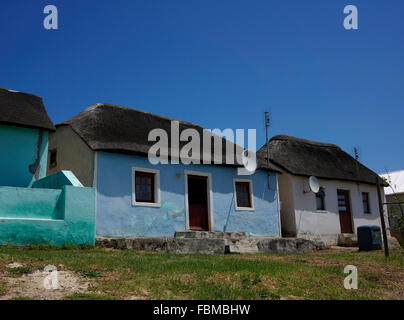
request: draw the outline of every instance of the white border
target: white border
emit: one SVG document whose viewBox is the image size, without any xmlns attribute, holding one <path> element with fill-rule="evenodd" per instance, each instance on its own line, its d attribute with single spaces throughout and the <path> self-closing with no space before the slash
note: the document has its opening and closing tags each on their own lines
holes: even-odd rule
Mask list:
<svg viewBox="0 0 404 320">
<path fill-rule="evenodd" d="M 147 168 L 137 167 L 132 167 L 132 206 L 138 206 L 157 207 L 161 207 L 161 199 L 160 194 L 161 196 L 160 185 L 160 170 Z M 155 178 L 154 185 L 154 197 L 156 202 L 153 203 L 149 202 L 140 202 L 136 201 L 135 186 L 135 173 L 136 171 L 152 173 L 156 174 L 155 175 L 154 180 Z"/>
<path fill-rule="evenodd" d="M 254 203 L 253 190 L 253 183 L 252 179 L 245 179 L 233 178 L 234 199 L 234 206 L 236 211 L 255 211 Z M 236 183 L 237 182 L 248 182 L 249 184 L 249 190 L 251 203 L 251 207 L 238 207 L 237 204 L 236 184 Z M 268 182 L 269 184 L 269 179 Z"/>
<path fill-rule="evenodd" d="M 197 171 L 184 170 L 184 176 L 185 184 L 184 182 L 185 192 L 185 198 L 186 226 L 186 230 L 190 230 L 189 223 L 189 216 L 188 193 L 188 175 L 191 175 L 207 177 L 208 181 L 207 180 L 208 208 L 208 223 L 209 231 L 214 231 L 214 227 L 213 206 L 213 202 L 212 181 L 211 174 L 209 173 Z"/>
</svg>

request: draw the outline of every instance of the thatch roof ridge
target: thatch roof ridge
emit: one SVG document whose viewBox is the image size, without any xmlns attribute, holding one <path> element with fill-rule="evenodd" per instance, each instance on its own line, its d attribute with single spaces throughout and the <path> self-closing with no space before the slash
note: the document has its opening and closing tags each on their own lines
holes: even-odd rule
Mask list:
<svg viewBox="0 0 404 320">
<path fill-rule="evenodd" d="M 108 103 L 97 103 L 88 107 L 73 117 L 56 125 L 56 127 L 65 126 L 70 126 L 92 150 L 143 155 L 147 155 L 150 147 L 156 142 L 148 141 L 148 134 L 152 129 L 159 128 L 164 129 L 170 137 L 171 129 L 171 121 L 178 121 L 180 134 L 185 129 L 194 129 L 198 131 L 201 137 L 201 143 L 203 143 L 202 135 L 206 129 L 199 125 L 189 122 L 175 119 L 132 108 L 124 107 Z M 268 169 L 262 160 L 258 162 L 262 169 Z M 225 162 L 225 148 L 223 148 L 222 153 L 223 162 Z M 188 142 L 180 141 L 180 148 Z M 213 149 L 214 145 L 212 141 L 212 159 L 215 155 Z M 237 152 L 241 150 L 240 146 L 236 145 Z M 271 165 L 269 170 L 277 171 Z M 229 166 L 241 166 L 235 163 L 234 165 L 229 164 Z M 221 138 L 223 147 L 225 139 Z"/>
<path fill-rule="evenodd" d="M 318 146 L 332 147 L 336 148 L 341 149 L 338 145 L 329 143 L 320 142 L 312 140 L 309 140 L 301 138 L 291 136 L 283 134 L 278 134 L 280 135 L 276 135 L 269 140 L 275 140 L 294 141 L 311 145 Z"/>
<path fill-rule="evenodd" d="M 25 127 L 43 129 L 51 131 L 56 130 L 46 111 L 42 98 L 32 94 L 11 90 L 0 87 L 0 123 L 2 124 Z"/>
<path fill-rule="evenodd" d="M 268 143 L 269 147 L 270 162 L 290 173 L 294 175 L 305 176 L 315 176 L 318 178 L 336 180 L 343 180 L 371 184 L 375 184 L 377 179 L 382 183 L 377 174 L 352 157 L 338 146 L 334 144 L 325 143 L 314 141 L 283 135 L 273 136 Z M 267 159 L 266 150 L 266 144 L 256 153 L 262 158 Z"/>
</svg>

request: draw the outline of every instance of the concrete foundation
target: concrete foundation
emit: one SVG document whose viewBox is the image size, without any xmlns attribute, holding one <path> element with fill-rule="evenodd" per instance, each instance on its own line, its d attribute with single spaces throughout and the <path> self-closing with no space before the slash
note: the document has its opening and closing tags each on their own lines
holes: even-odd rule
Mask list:
<svg viewBox="0 0 404 320">
<path fill-rule="evenodd" d="M 128 249 L 138 251 L 149 251 L 173 253 L 180 253 L 185 254 L 189 253 L 212 254 L 225 254 L 226 248 L 224 239 L 194 239 L 159 237 L 144 237 L 140 238 L 96 238 L 96 246 L 104 248 L 123 249 Z"/>
<path fill-rule="evenodd" d="M 280 253 L 304 253 L 317 250 L 326 249 L 324 241 L 295 238 L 247 237 L 244 233 L 238 232 L 215 232 L 193 231 L 178 231 L 173 238 L 165 237 L 120 238 L 96 238 L 96 246 L 105 248 L 126 249 L 141 251 L 151 251 L 173 253 L 190 253 L 213 254 L 238 253 L 275 252 Z"/>
<path fill-rule="evenodd" d="M 289 253 L 305 253 L 313 251 L 321 250 L 327 248 L 324 242 L 320 240 L 310 240 L 298 238 L 275 238 L 273 239 L 263 239 L 258 242 L 257 245 L 259 252 L 266 252 Z"/>
</svg>

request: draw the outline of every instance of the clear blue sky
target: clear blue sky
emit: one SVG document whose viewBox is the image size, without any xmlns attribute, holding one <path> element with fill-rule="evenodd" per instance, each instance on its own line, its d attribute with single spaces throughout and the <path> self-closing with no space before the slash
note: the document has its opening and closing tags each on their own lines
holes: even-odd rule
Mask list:
<svg viewBox="0 0 404 320">
<path fill-rule="evenodd" d="M 369 1 L 311 0 L 280 1 L 194 0 L 103 1 L 53 0 L 42 1 L 2 0 L 0 14 L 0 86 L 39 95 L 43 98 L 50 117 L 56 123 L 67 119 L 93 103 L 110 102 L 200 124 L 207 128 L 256 128 L 259 146 L 265 142 L 263 111 L 270 110 L 272 119 L 270 136 L 282 133 L 294 136 L 338 144 L 350 154 L 354 146 L 359 146 L 362 163 L 379 172 L 404 168 L 404 18 L 404 1 L 392 0 Z M 348 31 L 343 28 L 343 7 L 348 4 L 357 5 L 359 12 L 359 31 Z M 59 10 L 59 31 L 48 31 L 43 28 L 43 8 L 48 4 L 55 4 Z"/>
</svg>

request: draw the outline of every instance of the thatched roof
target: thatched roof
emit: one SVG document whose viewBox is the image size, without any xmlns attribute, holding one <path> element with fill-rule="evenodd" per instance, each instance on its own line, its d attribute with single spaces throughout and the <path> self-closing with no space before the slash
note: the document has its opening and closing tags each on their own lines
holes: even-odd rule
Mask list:
<svg viewBox="0 0 404 320">
<path fill-rule="evenodd" d="M 372 184 L 376 184 L 376 177 L 381 184 L 383 182 L 377 174 L 363 165 L 341 149 L 340 147 L 336 145 L 301 139 L 284 135 L 278 135 L 271 138 L 269 144 L 270 162 L 292 174 L 302 176 L 316 176 L 317 178 L 339 180 L 344 180 Z M 266 159 L 266 144 L 258 152 L 259 156 Z"/>
<path fill-rule="evenodd" d="M 98 103 L 87 108 L 75 116 L 61 123 L 56 125 L 56 127 L 68 125 L 83 139 L 92 150 L 131 154 L 147 156 L 150 147 L 157 142 L 148 141 L 148 135 L 151 130 L 158 128 L 164 129 L 168 135 L 168 140 L 170 145 L 171 127 L 171 123 L 174 119 L 138 110 L 105 103 Z M 178 120 L 180 133 L 187 129 L 195 129 L 199 133 L 202 145 L 202 139 L 204 128 L 196 124 L 183 121 Z M 223 149 L 222 154 L 223 164 L 225 164 L 225 140 L 221 138 Z M 211 138 L 211 158 L 215 156 L 213 149 L 214 144 Z M 180 149 L 189 142 L 180 142 Z M 241 147 L 237 146 L 237 153 L 242 151 Z M 169 155 L 171 149 L 169 145 Z"/>
<path fill-rule="evenodd" d="M 46 111 L 41 98 L 34 95 L 5 89 L 0 87 L 0 124 L 5 124 L 9 125 L 43 129 L 52 131 L 56 130 Z"/>
</svg>

